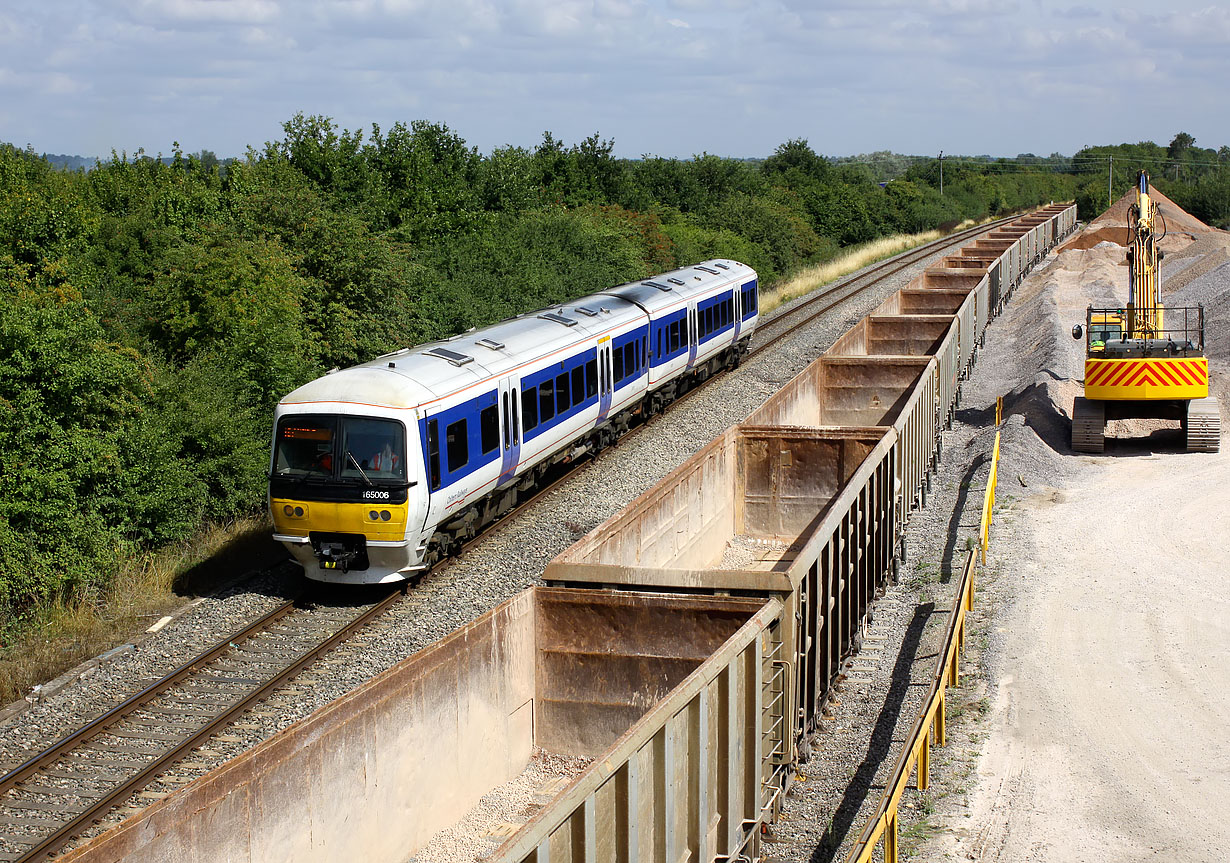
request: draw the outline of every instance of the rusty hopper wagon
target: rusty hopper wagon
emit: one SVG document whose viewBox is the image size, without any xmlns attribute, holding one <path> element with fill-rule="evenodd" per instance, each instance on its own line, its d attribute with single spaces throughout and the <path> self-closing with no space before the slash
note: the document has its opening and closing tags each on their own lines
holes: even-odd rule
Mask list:
<svg viewBox="0 0 1230 863">
<path fill-rule="evenodd" d="M 546 569 L 547 586 L 528 590 L 232 761 L 65 856 L 79 862 L 231 859 L 243 863 L 353 859 L 393 861 L 454 859 L 460 852 L 498 863 L 593 861 L 757 860 L 761 827 L 773 820 L 839 669 L 899 558 L 904 524 L 924 498 L 940 435 L 998 303 L 991 300 L 992 271 L 1005 298 L 1027 270 L 1074 225 L 1074 207 L 1047 208 L 1011 237 L 993 260 L 937 268 L 889 298 L 761 407 L 555 559 Z M 521 805 L 479 828 L 465 813 L 486 795 L 492 801 L 511 785 L 522 789 Z M 543 764 L 571 763 L 569 773 L 553 777 Z"/>
</svg>

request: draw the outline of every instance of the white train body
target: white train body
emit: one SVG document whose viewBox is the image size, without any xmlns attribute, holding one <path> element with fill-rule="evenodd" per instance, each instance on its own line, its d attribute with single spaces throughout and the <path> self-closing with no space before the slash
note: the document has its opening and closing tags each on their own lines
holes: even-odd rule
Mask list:
<svg viewBox="0 0 1230 863">
<path fill-rule="evenodd" d="M 735 365 L 746 350 L 758 320 L 757 277 L 751 268 L 730 260 L 715 260 L 616 288 L 435 343 L 400 351 L 317 379 L 288 394 L 276 408 L 269 497 L 276 539 L 284 543 L 312 579 L 349 583 L 397 582 L 424 570 L 506 512 L 556 464 L 608 446 L 638 416 L 655 413 L 689 386 L 721 368 Z"/>
</svg>

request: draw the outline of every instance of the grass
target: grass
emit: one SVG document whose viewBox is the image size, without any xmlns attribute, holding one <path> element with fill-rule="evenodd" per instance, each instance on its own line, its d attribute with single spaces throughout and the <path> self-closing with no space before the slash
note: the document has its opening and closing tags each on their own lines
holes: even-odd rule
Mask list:
<svg viewBox="0 0 1230 863">
<path fill-rule="evenodd" d="M 136 637 L 161 616 L 185 603 L 185 595 L 218 583 L 229 573 L 242 573 L 244 550 L 268 538 L 269 526 L 266 519 L 254 517 L 226 525 L 208 527 L 192 539 L 160 551 L 117 561 L 115 577 L 103 591 L 73 595 L 37 608 L 6 628 L 0 648 L 0 706 L 24 696 L 36 685 L 49 681 L 90 657 Z"/>
<path fill-rule="evenodd" d="M 906 234 L 884 237 L 859 245 L 847 248 L 828 261 L 803 269 L 792 277 L 766 289 L 760 295 L 760 311 L 765 314 L 780 305 L 876 262 L 940 238 L 943 234 L 939 231 L 934 230 L 915 234 Z M 954 230 L 961 230 L 974 224 L 971 220 L 957 226 Z"/>
</svg>

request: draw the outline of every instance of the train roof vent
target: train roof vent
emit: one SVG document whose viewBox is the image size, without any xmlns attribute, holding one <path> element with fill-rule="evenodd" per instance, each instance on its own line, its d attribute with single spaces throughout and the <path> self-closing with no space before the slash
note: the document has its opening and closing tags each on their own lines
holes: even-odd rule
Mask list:
<svg viewBox="0 0 1230 863">
<path fill-rule="evenodd" d="M 714 267 L 715 266 L 723 270 L 728 270 L 729 266 L 725 264 L 721 263 L 715 263 Z"/>
<path fill-rule="evenodd" d="M 592 308 L 581 306 L 575 308 L 576 311 L 585 315 L 589 317 L 596 317 L 599 313 Z"/>
<path fill-rule="evenodd" d="M 575 326 L 578 322 L 574 319 L 569 318 L 554 312 L 547 312 L 538 315 L 537 318 L 553 321 L 569 327 Z"/>
<path fill-rule="evenodd" d="M 488 338 L 477 339 L 476 344 L 486 347 L 493 350 L 501 350 L 505 348 L 505 344 L 501 342 Z"/>
<path fill-rule="evenodd" d="M 672 277 L 667 280 L 673 284 L 682 286 L 686 283 L 682 280 L 677 278 Z"/>
<path fill-rule="evenodd" d="M 669 286 L 653 281 L 646 281 L 641 284 L 652 287 L 664 292 L 668 292 L 674 290 Z"/>
<path fill-rule="evenodd" d="M 703 272 L 715 275 L 719 275 L 718 271 L 709 267 L 703 266 L 697 266 L 694 268 Z"/>
<path fill-rule="evenodd" d="M 427 355 L 445 359 L 453 365 L 459 367 L 464 365 L 473 361 L 473 357 L 450 350 L 446 348 L 436 347 L 423 352 Z"/>
</svg>

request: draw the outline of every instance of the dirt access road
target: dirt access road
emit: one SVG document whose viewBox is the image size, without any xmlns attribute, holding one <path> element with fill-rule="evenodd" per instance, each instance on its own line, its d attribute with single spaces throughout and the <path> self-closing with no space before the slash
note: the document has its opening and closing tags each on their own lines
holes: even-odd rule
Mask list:
<svg viewBox="0 0 1230 863">
<path fill-rule="evenodd" d="M 1230 604 L 1226 592 L 1225 538 L 1230 535 L 1230 453 L 1212 455 L 1161 454 L 1082 460 L 1089 474 L 1077 487 L 1032 498 L 1021 509 L 1019 519 L 1033 537 L 1028 555 L 1014 556 L 1005 566 L 1019 577 L 1020 596 L 995 623 L 1006 630 L 999 683 L 991 690 L 990 735 L 979 766 L 961 847 L 971 859 L 1002 861 L 1065 860 L 1131 861 L 1156 859 L 1216 860 L 1230 844 L 1230 776 Z"/>
<path fill-rule="evenodd" d="M 1230 555 L 1230 454 L 1182 454 L 1180 433 L 1156 431 L 1143 443 L 1109 442 L 1106 456 L 1071 454 L 1066 440 L 1030 438 L 1058 467 L 1041 494 L 1035 481 L 1019 493 L 998 548 L 989 646 L 983 657 L 987 671 L 986 714 L 959 745 L 979 752 L 972 775 L 956 784 L 956 793 L 939 801 L 917 856 L 924 860 L 1053 861 L 1221 860 L 1230 846 Z M 1127 291 L 1122 249 L 1096 248 L 1061 254 L 1040 298 L 1009 322 L 1028 353 L 1047 356 L 1038 378 L 1057 411 L 1070 415 L 1072 395 L 1078 394 L 1084 348 L 1065 333 L 1088 305 Z M 1222 391 L 1223 428 L 1228 410 Z"/>
</svg>

